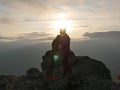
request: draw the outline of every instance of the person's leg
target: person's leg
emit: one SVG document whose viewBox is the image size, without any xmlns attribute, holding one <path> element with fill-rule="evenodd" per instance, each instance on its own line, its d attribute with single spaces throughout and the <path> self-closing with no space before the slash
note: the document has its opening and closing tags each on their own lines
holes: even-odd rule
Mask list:
<svg viewBox="0 0 120 90">
<path fill-rule="evenodd" d="M 72 73 L 72 70 L 69 64 L 68 59 L 69 58 L 65 57 L 62 59 L 62 63 L 64 68 L 63 76 L 67 76 L 65 75 Z"/>
<path fill-rule="evenodd" d="M 66 61 L 65 57 L 62 62 L 64 70 L 63 72 L 63 76 L 66 76 L 67 74 L 67 66 L 68 66 L 66 62 Z"/>
</svg>

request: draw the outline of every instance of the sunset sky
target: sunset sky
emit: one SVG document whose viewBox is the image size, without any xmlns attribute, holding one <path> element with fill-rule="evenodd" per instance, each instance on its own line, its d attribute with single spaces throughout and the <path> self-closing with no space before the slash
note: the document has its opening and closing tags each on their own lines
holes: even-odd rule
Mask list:
<svg viewBox="0 0 120 90">
<path fill-rule="evenodd" d="M 66 27 L 68 35 L 70 36 L 71 40 L 71 50 L 78 56 L 88 56 L 95 59 L 102 61 L 110 70 L 112 74 L 112 76 L 115 80 L 118 73 L 120 76 L 120 19 L 120 0 L 0 0 L 0 75 L 5 74 L 9 75 L 11 74 L 18 75 L 25 74 L 25 73 L 27 69 L 33 67 L 38 67 L 40 70 L 40 62 L 42 61 L 42 57 L 45 53 L 46 51 L 51 49 L 51 44 L 52 42 L 59 33 L 59 28 L 61 28 Z"/>
<path fill-rule="evenodd" d="M 31 33 L 35 34 L 37 32 L 40 34 L 46 34 L 42 36 L 45 36 L 44 38 L 53 37 L 54 37 L 59 33 L 57 29 L 56 31 L 56 23 L 60 24 L 59 23 L 60 20 L 66 20 L 69 24 L 70 22 L 70 27 L 67 31 L 71 38 L 76 38 L 80 40 L 80 39 L 85 32 L 96 32 L 115 31 L 119 31 L 120 27 L 120 0 L 0 0 L 0 36 L 2 40 L 6 40 L 12 38 L 12 39 L 15 38 L 20 39 L 24 37 L 23 34 L 27 34 Z M 44 37 L 36 35 L 36 38 L 42 38 Z"/>
</svg>

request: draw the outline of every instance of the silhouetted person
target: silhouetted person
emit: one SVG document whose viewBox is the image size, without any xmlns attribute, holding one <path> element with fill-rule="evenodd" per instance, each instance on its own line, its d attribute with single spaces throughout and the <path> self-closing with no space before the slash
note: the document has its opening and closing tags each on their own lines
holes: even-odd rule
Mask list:
<svg viewBox="0 0 120 90">
<path fill-rule="evenodd" d="M 56 60 L 58 59 L 54 58 L 55 55 L 59 57 L 60 53 L 59 55 L 60 51 L 60 47 L 59 49 L 60 41 L 61 36 L 59 35 L 53 40 L 52 45 L 52 51 L 50 55 L 50 56 L 49 60 L 50 58 L 49 62 L 50 60 L 49 65 L 46 73 L 46 77 L 45 78 L 49 80 L 53 80 L 57 79 L 57 78 L 53 76 L 53 72 L 55 61 Z"/>
<path fill-rule="evenodd" d="M 64 68 L 64 72 L 63 75 L 65 76 L 70 73 L 72 72 L 72 71 L 69 64 L 68 59 L 69 61 L 70 47 L 70 37 L 67 35 L 66 30 L 67 29 L 60 29 L 60 35 L 61 37 L 60 44 L 61 42 L 60 47 L 60 55 L 62 56 L 61 60 L 62 58 L 62 63 Z"/>
<path fill-rule="evenodd" d="M 53 40 L 52 45 L 52 49 L 54 53 L 59 52 L 60 52 L 60 47 L 61 39 L 61 35 L 57 35 L 57 37 Z"/>
<path fill-rule="evenodd" d="M 70 52 L 70 37 L 67 35 L 66 30 L 67 29 L 60 29 L 60 36 L 59 34 L 53 42 L 52 45 L 53 52 L 58 53 L 58 56 L 59 54 L 61 58 L 60 58 L 62 62 L 64 69 L 63 77 L 64 76 L 65 76 L 73 71 L 71 69 L 68 61 Z"/>
</svg>

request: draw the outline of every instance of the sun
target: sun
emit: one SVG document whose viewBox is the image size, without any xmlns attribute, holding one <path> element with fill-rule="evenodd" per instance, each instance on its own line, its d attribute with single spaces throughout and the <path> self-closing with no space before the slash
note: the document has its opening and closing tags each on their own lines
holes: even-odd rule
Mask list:
<svg viewBox="0 0 120 90">
<path fill-rule="evenodd" d="M 59 21 L 55 21 L 53 24 L 54 29 L 55 29 L 58 33 L 60 29 L 64 29 L 65 28 L 67 32 L 70 32 L 71 30 L 71 22 L 68 20 L 57 20 Z"/>
</svg>

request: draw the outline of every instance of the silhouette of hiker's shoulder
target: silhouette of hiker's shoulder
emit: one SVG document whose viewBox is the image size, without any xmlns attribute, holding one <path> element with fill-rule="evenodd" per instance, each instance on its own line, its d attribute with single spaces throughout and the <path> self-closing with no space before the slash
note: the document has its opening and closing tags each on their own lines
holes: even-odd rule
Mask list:
<svg viewBox="0 0 120 90">
<path fill-rule="evenodd" d="M 68 34 L 65 34 L 66 37 L 70 38 Z"/>
<path fill-rule="evenodd" d="M 57 35 L 56 38 L 60 38 L 61 36 L 62 35 Z"/>
<path fill-rule="evenodd" d="M 55 39 L 54 38 L 53 43 L 58 42 L 61 36 L 59 35 L 57 35 Z"/>
<path fill-rule="evenodd" d="M 55 39 L 53 40 L 52 45 L 52 49 L 55 53 L 55 51 L 59 51 L 60 39 L 61 41 L 60 37 L 61 39 L 61 35 L 57 35 Z"/>
</svg>

